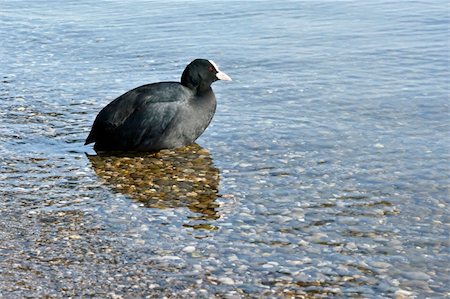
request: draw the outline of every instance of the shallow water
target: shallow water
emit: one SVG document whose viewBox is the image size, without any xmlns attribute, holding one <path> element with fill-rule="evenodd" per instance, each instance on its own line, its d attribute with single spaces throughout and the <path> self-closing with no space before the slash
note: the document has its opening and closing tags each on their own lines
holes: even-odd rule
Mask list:
<svg viewBox="0 0 450 299">
<path fill-rule="evenodd" d="M 0 112 L 0 296 L 13 298 L 81 296 L 108 297 L 283 297 L 443 297 L 449 295 L 448 175 L 449 171 L 449 9 L 444 1 L 339 1 L 231 2 L 95 1 L 3 1 L 0 5 L 0 57 L 1 63 Z M 212 124 L 193 147 L 141 156 L 99 156 L 83 144 L 96 113 L 111 100 L 133 87 L 152 82 L 177 80 L 186 64 L 197 56 L 215 60 L 234 81 L 213 84 L 219 104 Z"/>
</svg>

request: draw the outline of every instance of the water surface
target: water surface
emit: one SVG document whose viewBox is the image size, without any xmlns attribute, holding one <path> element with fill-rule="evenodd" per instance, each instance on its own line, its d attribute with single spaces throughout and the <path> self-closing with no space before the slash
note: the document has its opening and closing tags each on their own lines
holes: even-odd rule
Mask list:
<svg viewBox="0 0 450 299">
<path fill-rule="evenodd" d="M 334 297 L 443 297 L 449 294 L 448 174 L 449 170 L 449 9 L 445 1 L 344 1 L 222 2 L 200 1 L 85 1 L 0 1 L 1 78 L 0 97 L 0 295 L 6 297 L 164 297 Z M 91 147 L 82 146 L 97 112 L 108 102 L 130 89 L 149 82 L 178 80 L 187 62 L 199 57 L 215 60 L 234 81 L 214 83 L 219 108 L 211 125 L 194 146 L 155 155 L 127 156 L 96 156 Z"/>
</svg>

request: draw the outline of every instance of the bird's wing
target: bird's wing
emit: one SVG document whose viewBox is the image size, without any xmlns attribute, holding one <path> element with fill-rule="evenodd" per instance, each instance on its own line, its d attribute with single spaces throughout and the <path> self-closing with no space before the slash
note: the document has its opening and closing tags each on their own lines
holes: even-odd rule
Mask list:
<svg viewBox="0 0 450 299">
<path fill-rule="evenodd" d="M 97 116 L 85 144 L 87 144 L 98 141 L 106 141 L 111 144 L 115 142 L 122 144 L 126 144 L 131 147 L 136 147 L 141 141 L 144 136 L 148 140 L 161 135 L 173 119 L 178 112 L 183 103 L 186 101 L 187 97 L 181 97 L 176 88 L 172 92 L 159 85 L 151 84 L 139 87 L 124 94 L 103 108 Z"/>
<path fill-rule="evenodd" d="M 136 100 L 134 91 L 129 91 L 116 99 L 103 108 L 96 117 L 90 132 L 86 140 L 85 145 L 95 142 L 100 138 L 111 133 L 127 119 L 133 112 L 136 108 Z"/>
<path fill-rule="evenodd" d="M 155 144 L 176 117 L 183 105 L 179 102 L 149 102 L 135 109 L 134 111 L 127 119 L 124 123 L 116 128 L 113 135 L 117 141 L 129 148 L 135 148 L 137 149 L 143 146 Z"/>
</svg>

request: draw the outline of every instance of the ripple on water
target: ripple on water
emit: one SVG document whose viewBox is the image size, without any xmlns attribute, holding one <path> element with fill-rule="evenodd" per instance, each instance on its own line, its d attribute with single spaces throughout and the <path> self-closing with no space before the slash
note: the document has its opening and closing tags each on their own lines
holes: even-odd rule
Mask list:
<svg viewBox="0 0 450 299">
<path fill-rule="evenodd" d="M 94 3 L 90 0 L 74 2 L 9 1 L 1 4 L 0 29 L 2 71 L 0 87 L 0 292 L 15 297 L 241 297 L 373 297 L 380 298 L 443 297 L 447 295 L 448 257 L 448 117 L 448 21 L 445 1 L 404 3 L 400 2 L 284 2 L 275 4 L 264 1 L 230 5 L 205 1 L 168 5 L 160 1 L 108 2 Z M 232 84 L 214 84 L 218 102 L 216 117 L 197 145 L 156 154 L 95 156 L 91 148 L 82 146 L 96 113 L 107 103 L 129 89 L 149 82 L 178 80 L 184 65 L 197 56 L 214 59 L 234 80 Z"/>
</svg>

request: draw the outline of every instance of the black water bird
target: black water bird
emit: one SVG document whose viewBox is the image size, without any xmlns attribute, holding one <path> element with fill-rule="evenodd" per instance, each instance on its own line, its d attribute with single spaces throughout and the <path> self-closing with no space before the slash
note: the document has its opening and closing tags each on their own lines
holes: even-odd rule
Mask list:
<svg viewBox="0 0 450 299">
<path fill-rule="evenodd" d="M 182 73 L 181 82 L 160 82 L 141 86 L 127 92 L 110 103 L 100 111 L 95 120 L 90 133 L 86 140 L 85 145 L 95 142 L 94 149 L 98 151 L 157 151 L 163 149 L 182 147 L 193 143 L 204 131 L 211 121 L 216 109 L 216 99 L 210 84 L 218 80 L 232 80 L 229 76 L 222 72 L 212 60 L 196 59 L 189 64 Z"/>
</svg>

